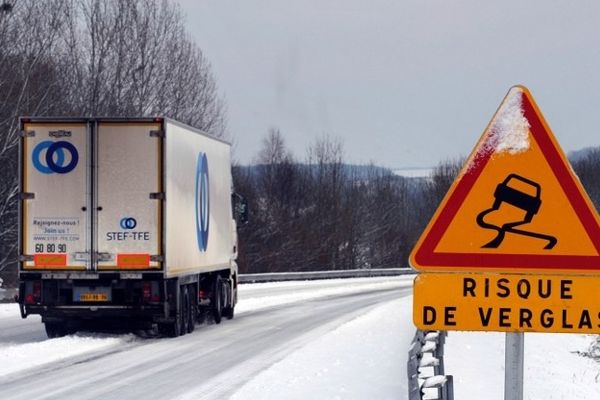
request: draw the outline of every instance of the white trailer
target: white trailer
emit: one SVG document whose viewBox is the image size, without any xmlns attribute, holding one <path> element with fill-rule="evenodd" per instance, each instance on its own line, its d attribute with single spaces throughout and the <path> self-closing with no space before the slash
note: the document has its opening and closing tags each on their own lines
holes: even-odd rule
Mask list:
<svg viewBox="0 0 600 400">
<path fill-rule="evenodd" d="M 236 222 L 243 223 L 247 218 L 245 201 L 232 192 L 230 144 L 167 118 L 37 118 L 23 117 L 21 121 L 20 161 L 19 270 L 20 283 L 19 302 L 23 318 L 30 314 L 40 314 L 49 337 L 61 336 L 84 327 L 98 328 L 126 323 L 136 329 L 157 329 L 170 336 L 177 336 L 193 330 L 198 319 L 209 312 L 218 324 L 222 317 L 232 318 L 237 298 L 237 245 Z"/>
</svg>

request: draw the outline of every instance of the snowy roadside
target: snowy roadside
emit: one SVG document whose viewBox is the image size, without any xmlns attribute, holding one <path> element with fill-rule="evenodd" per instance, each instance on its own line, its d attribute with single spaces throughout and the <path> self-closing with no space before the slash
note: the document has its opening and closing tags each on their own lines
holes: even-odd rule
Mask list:
<svg viewBox="0 0 600 400">
<path fill-rule="evenodd" d="M 403 275 L 395 277 L 360 278 L 302 281 L 277 282 L 249 284 L 240 285 L 240 290 L 239 294 L 240 300 L 236 308 L 236 313 L 240 314 L 250 311 L 254 311 L 266 308 L 288 304 L 305 300 L 363 292 L 373 290 L 382 290 L 398 288 L 409 288 L 413 286 L 414 275 Z"/>
<path fill-rule="evenodd" d="M 347 279 L 320 281 L 282 282 L 240 285 L 240 300 L 236 309 L 237 314 L 298 302 L 305 300 L 363 292 L 371 290 L 384 290 L 390 288 L 411 287 L 413 277 L 398 277 Z M 40 342 L 26 343 L 18 343 L 0 342 L 0 380 L 7 375 L 43 365 L 82 356 L 129 346 L 141 340 L 132 335 L 115 335 L 80 333 L 62 338 L 44 340 Z M 0 328 L 8 327 L 21 320 L 17 303 L 10 304 L 0 304 Z M 43 324 L 35 325 L 34 329 L 43 331 Z"/>
<path fill-rule="evenodd" d="M 554 399 L 575 400 L 600 400 L 600 363 L 578 354 L 588 352 L 595 335 L 530 333 L 525 335 L 525 351 L 524 396 L 525 400 L 550 400 Z M 502 400 L 504 389 L 504 334 L 492 332 L 449 332 L 445 349 L 445 373 L 454 376 L 454 391 L 456 399 L 473 399 Z"/>
<path fill-rule="evenodd" d="M 257 399 L 274 399 L 279 398 L 294 399 L 401 399 L 407 396 L 406 364 L 408 347 L 414 335 L 414 329 L 406 327 L 406 322 L 412 319 L 412 297 L 408 296 L 377 307 L 365 314 L 343 325 L 292 353 L 280 362 L 275 364 L 244 385 L 232 396 L 232 400 Z"/>
<path fill-rule="evenodd" d="M 48 364 L 57 362 L 90 353 L 94 353 L 114 349 L 121 349 L 126 345 L 138 340 L 133 334 L 125 335 L 77 334 L 57 339 L 51 339 L 40 342 L 11 345 L 0 345 L 0 379 L 7 375 Z"/>
</svg>

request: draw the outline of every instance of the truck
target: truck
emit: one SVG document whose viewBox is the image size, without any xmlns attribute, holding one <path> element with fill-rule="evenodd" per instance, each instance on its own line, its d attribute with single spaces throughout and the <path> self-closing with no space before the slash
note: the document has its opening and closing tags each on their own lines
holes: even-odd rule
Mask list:
<svg viewBox="0 0 600 400">
<path fill-rule="evenodd" d="M 230 144 L 168 118 L 63 118 L 22 117 L 19 153 L 19 290 L 18 301 L 22 318 L 39 313 L 49 338 L 64 336 L 81 329 L 100 329 L 124 326 L 138 332 L 153 332 L 172 337 L 192 332 L 198 322 L 207 317 L 219 324 L 223 318 L 232 319 L 238 296 L 237 227 L 247 221 L 247 202 L 232 189 Z"/>
</svg>

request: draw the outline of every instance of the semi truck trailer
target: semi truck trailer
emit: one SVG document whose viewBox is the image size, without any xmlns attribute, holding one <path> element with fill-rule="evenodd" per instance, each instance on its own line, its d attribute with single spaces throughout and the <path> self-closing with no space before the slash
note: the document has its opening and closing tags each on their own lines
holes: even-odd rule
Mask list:
<svg viewBox="0 0 600 400">
<path fill-rule="evenodd" d="M 218 324 L 222 318 L 233 318 L 237 297 L 237 226 L 247 221 L 247 206 L 243 198 L 233 192 L 229 143 L 167 118 L 52 118 L 24 117 L 20 119 L 21 133 L 19 155 L 19 304 L 22 318 L 39 313 L 49 337 L 59 337 L 86 327 L 96 328 L 126 326 L 136 330 L 158 332 L 172 337 L 191 332 L 200 318 L 208 315 Z"/>
</svg>

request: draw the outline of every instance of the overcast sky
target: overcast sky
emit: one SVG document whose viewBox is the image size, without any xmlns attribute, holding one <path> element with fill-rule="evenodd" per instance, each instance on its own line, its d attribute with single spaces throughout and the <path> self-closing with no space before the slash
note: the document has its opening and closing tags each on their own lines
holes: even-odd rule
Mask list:
<svg viewBox="0 0 600 400">
<path fill-rule="evenodd" d="M 529 87 L 565 152 L 600 144 L 600 1 L 555 1 L 349 0 L 180 0 L 191 33 L 211 63 L 220 91 L 227 101 L 229 130 L 236 144 L 235 159 L 244 163 L 252 162 L 269 127 L 277 127 L 281 130 L 289 147 L 299 159 L 304 158 L 307 146 L 324 133 L 341 138 L 344 144 L 346 162 L 373 163 L 394 168 L 435 166 L 438 162 L 469 153 L 510 87 L 519 83 Z"/>
</svg>

